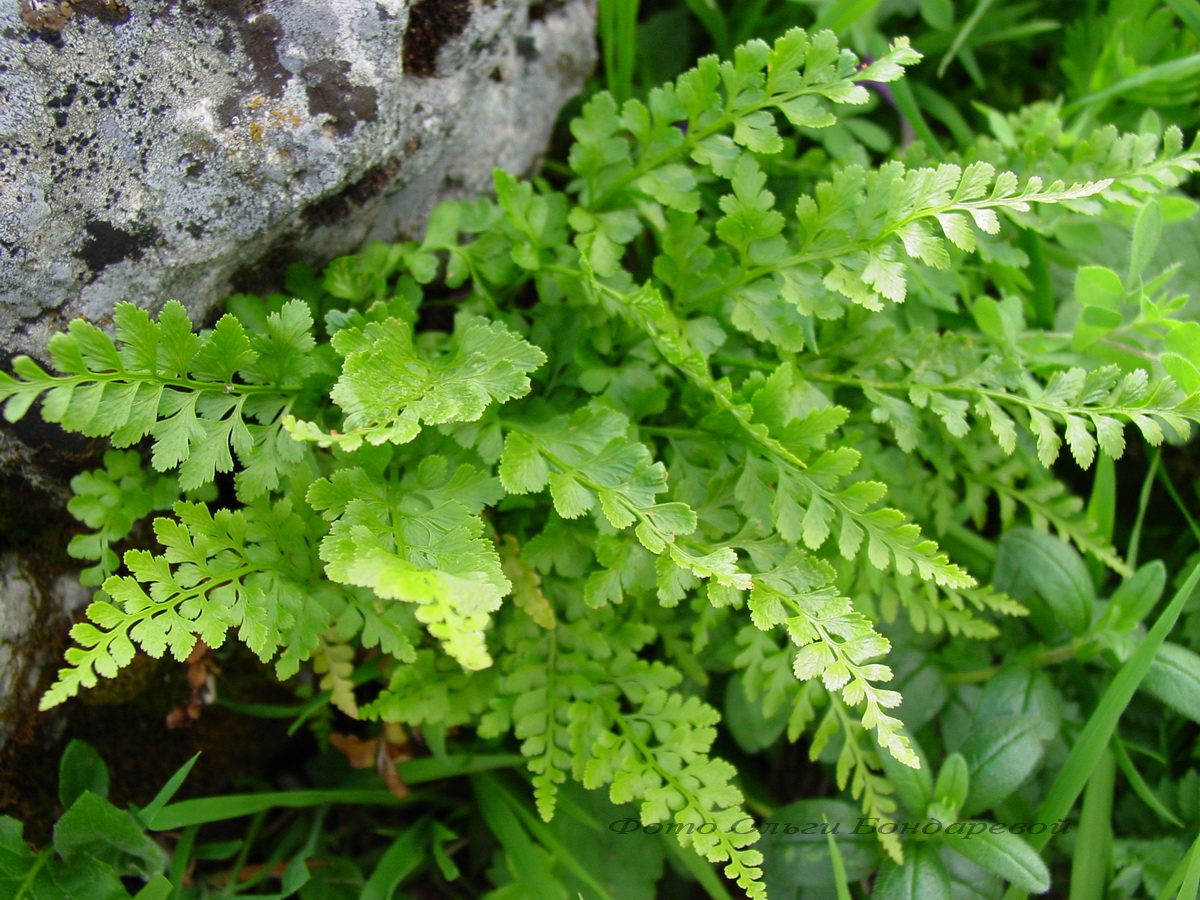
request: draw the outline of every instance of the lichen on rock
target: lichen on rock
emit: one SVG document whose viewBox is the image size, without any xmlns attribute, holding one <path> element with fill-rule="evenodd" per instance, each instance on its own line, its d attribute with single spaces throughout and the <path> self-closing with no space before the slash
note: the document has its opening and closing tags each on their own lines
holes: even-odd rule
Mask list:
<svg viewBox="0 0 1200 900">
<path fill-rule="evenodd" d="M 12 0 L 0 7 L 0 39 L 6 46 L 0 74 L 0 339 L 8 351 L 41 354 L 48 336 L 77 314 L 102 323 L 120 299 L 154 308 L 177 298 L 200 317 L 229 289 L 232 276 L 281 248 L 315 263 L 351 249 L 365 237 L 419 232 L 425 214 L 442 195 L 486 191 L 494 166 L 526 172 L 543 149 L 559 107 L 579 88 L 593 62 L 592 13 L 586 0 L 571 0 L 547 15 L 524 0 L 145 0 L 125 5 L 115 0 Z"/>
</svg>

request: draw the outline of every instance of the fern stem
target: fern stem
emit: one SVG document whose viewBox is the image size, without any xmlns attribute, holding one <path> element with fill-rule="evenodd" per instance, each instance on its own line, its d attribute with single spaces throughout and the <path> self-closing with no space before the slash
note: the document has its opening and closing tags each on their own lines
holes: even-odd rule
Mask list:
<svg viewBox="0 0 1200 900">
<path fill-rule="evenodd" d="M 89 383 L 144 382 L 158 383 L 166 387 L 174 387 L 196 392 L 215 392 L 227 394 L 271 394 L 280 395 L 295 394 L 299 392 L 299 387 L 268 385 L 250 385 L 231 382 L 203 382 L 185 377 L 172 377 L 162 376 L 155 373 L 140 373 L 121 370 L 109 372 L 91 372 L 80 374 L 59 376 L 48 379 L 52 383 L 42 390 L 70 384 L 76 386 Z"/>
<path fill-rule="evenodd" d="M 917 386 L 924 390 L 982 396 L 997 401 L 1015 404 L 1053 416 L 1079 415 L 1120 417 L 1130 421 L 1132 417 L 1126 408 L 1117 406 L 1063 406 L 1043 402 L 1012 392 L 974 385 L 946 383 L 879 381 L 843 374 L 816 372 L 804 370 L 803 377 L 813 380 L 855 387 L 869 387 L 877 390 L 896 391 L 907 391 Z M 1169 410 L 1147 407 L 1136 410 L 1141 415 L 1152 415 Z"/>
<path fill-rule="evenodd" d="M 1152 490 L 1156 471 L 1161 461 L 1161 449 L 1156 449 L 1140 492 L 1138 508 L 1128 545 L 1127 556 L 1128 563 L 1132 568 L 1136 568 L 1139 554 L 1141 536 Z"/>
</svg>

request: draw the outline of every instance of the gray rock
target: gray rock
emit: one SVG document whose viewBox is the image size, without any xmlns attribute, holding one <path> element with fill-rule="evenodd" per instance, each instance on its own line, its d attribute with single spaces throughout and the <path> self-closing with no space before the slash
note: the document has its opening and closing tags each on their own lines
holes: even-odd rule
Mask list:
<svg viewBox="0 0 1200 900">
<path fill-rule="evenodd" d="M 154 309 L 173 297 L 202 317 L 240 275 L 296 257 L 318 264 L 371 238 L 416 234 L 437 199 L 486 191 L 495 166 L 522 173 L 536 164 L 560 107 L 580 88 L 594 61 L 593 13 L 587 0 L 530 3 L 526 0 L 143 0 L 126 4 L 120 0 L 11 0 L 0 8 L 0 38 L 5 50 L 0 72 L 0 340 L 8 352 L 41 355 L 47 338 L 77 314 L 102 323 L 119 300 L 130 300 Z"/>
<path fill-rule="evenodd" d="M 47 575 L 31 571 L 35 566 L 19 552 L 9 551 L 0 554 L 0 647 L 0 743 L 4 744 L 18 728 L 26 727 L 35 712 L 37 698 L 34 693 L 44 666 L 60 662 L 51 658 L 51 649 L 62 645 L 61 637 L 70 626 L 70 613 L 86 603 L 91 593 L 90 589 L 81 587 L 73 574 Z M 51 630 L 59 636 L 59 641 L 50 637 Z"/>
</svg>

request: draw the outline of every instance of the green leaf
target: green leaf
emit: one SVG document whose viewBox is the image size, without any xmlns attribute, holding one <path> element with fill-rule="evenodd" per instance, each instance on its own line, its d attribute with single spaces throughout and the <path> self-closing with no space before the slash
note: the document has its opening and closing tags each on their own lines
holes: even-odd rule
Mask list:
<svg viewBox="0 0 1200 900">
<path fill-rule="evenodd" d="M 107 863 L 118 873 L 135 875 L 147 879 L 165 869 L 167 858 L 166 852 L 143 832 L 142 827 L 132 813 L 120 810 L 94 794 L 84 791 L 56 824 L 54 830 L 54 848 L 68 862 L 78 859 L 98 860 Z"/>
<path fill-rule="evenodd" d="M 1045 726 L 1044 739 L 1049 741 L 1057 734 L 1062 715 L 1060 694 L 1053 681 L 1044 670 L 1035 670 L 1019 664 L 1005 664 L 987 681 L 975 707 L 973 718 L 974 727 L 984 727 L 991 721 L 1006 717 L 1022 717 L 1042 720 Z"/>
<path fill-rule="evenodd" d="M 933 28 L 944 31 L 948 30 L 952 27 L 954 18 L 954 9 L 952 0 L 921 0 L 919 8 L 922 18 Z"/>
<path fill-rule="evenodd" d="M 1073 634 L 1082 634 L 1091 623 L 1094 592 L 1088 571 L 1079 555 L 1059 538 L 1027 528 L 1020 527 L 1008 530 L 1000 539 L 992 581 L 996 588 L 1023 602 L 1031 602 L 1038 596 L 1053 620 L 1034 609 L 1034 621 L 1047 637 L 1053 634 L 1055 624 Z"/>
<path fill-rule="evenodd" d="M 928 843 L 918 843 L 907 849 L 905 862 L 901 866 L 887 859 L 881 867 L 870 900 L 950 900 L 952 895 L 949 875 L 935 848 Z"/>
<path fill-rule="evenodd" d="M 1141 278 L 1158 247 L 1162 232 L 1163 218 L 1160 205 L 1156 200 L 1145 204 L 1139 212 L 1134 225 L 1130 255 L 1129 274 L 1130 279 Z"/>
<path fill-rule="evenodd" d="M 10 817 L 0 817 L 0 895 L 18 900 L 62 900 L 69 897 L 73 900 L 127 900 L 128 894 L 112 868 L 98 859 L 82 858 L 68 862 L 53 856 L 53 848 L 47 847 L 35 855 L 22 837 L 23 825 Z"/>
<path fill-rule="evenodd" d="M 962 807 L 962 813 L 972 815 L 995 806 L 1014 792 L 1031 774 L 1041 760 L 1045 743 L 1053 733 L 1053 725 L 1045 719 L 1016 715 L 1002 717 L 980 723 L 971 733 L 960 749 L 969 773 L 970 791 Z"/>
<path fill-rule="evenodd" d="M 1112 594 L 1105 617 L 1106 623 L 1116 630 L 1123 632 L 1132 631 L 1148 616 L 1161 597 L 1166 584 L 1167 576 L 1166 569 L 1161 560 L 1154 560 L 1140 567 L 1132 576 L 1122 581 Z"/>
<path fill-rule="evenodd" d="M 64 808 L 70 808 L 82 793 L 88 791 L 101 799 L 107 798 L 109 785 L 109 773 L 106 765 L 95 749 L 90 744 L 74 738 L 68 745 L 62 756 L 59 774 L 59 801 Z"/>
<path fill-rule="evenodd" d="M 949 755 L 942 764 L 932 791 L 932 801 L 937 804 L 939 812 L 948 817 L 956 817 L 969 796 L 968 792 L 972 785 L 970 766 L 961 753 L 956 752 Z"/>
<path fill-rule="evenodd" d="M 1114 311 L 1119 311 L 1125 299 L 1126 292 L 1119 275 L 1111 269 L 1098 266 L 1084 266 L 1077 270 L 1075 278 L 1075 295 L 1081 306 L 1089 306 Z"/>
<path fill-rule="evenodd" d="M 971 835 L 969 826 L 974 823 L 967 823 L 967 830 L 948 837 L 945 845 L 982 868 L 999 876 L 1021 890 L 1038 893 L 1046 892 L 1050 886 L 1050 874 L 1045 864 L 1034 849 L 1020 837 L 1005 831 L 991 834 L 989 823 L 977 823 L 985 826 L 985 831 Z"/>
<path fill-rule="evenodd" d="M 406 443 L 414 439 L 424 425 L 477 421 L 490 404 L 525 395 L 531 386 L 526 374 L 542 366 L 547 356 L 500 324 L 461 314 L 442 354 L 430 359 L 415 348 L 411 323 L 394 318 L 368 324 L 365 328 L 346 328 L 334 335 L 333 346 L 345 357 L 342 372 L 330 395 L 346 414 L 344 434 L 326 434 L 310 424 L 285 417 L 285 426 L 297 439 L 314 440 L 322 446 L 337 445 L 352 450 L 365 443 Z"/>
<path fill-rule="evenodd" d="M 1143 688 L 1179 712 L 1196 722 L 1200 722 L 1200 655 L 1183 646 L 1166 640 L 1160 647 L 1143 681 Z"/>
<path fill-rule="evenodd" d="M 756 753 L 773 745 L 784 732 L 791 711 L 785 707 L 778 709 L 773 716 L 768 717 L 763 714 L 761 705 L 750 702 L 744 687 L 744 678 L 741 672 L 729 680 L 726 689 L 723 720 L 737 743 L 746 753 Z"/>
</svg>

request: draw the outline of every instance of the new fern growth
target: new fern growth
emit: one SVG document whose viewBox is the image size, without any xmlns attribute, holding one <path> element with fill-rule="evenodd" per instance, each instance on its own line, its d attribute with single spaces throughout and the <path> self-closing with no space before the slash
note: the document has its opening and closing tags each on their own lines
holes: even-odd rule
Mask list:
<svg viewBox="0 0 1200 900">
<path fill-rule="evenodd" d="M 23 357 L 0 380 L 5 416 L 15 421 L 39 398 L 44 418 L 122 448 L 147 448 L 150 469 L 131 451 L 109 453 L 105 469 L 77 478 L 72 509 L 92 530 L 71 551 L 96 562 L 84 577 L 101 587 L 42 706 L 50 708 L 126 666 L 137 651 L 186 659 L 198 638 L 216 649 L 232 634 L 286 678 L 311 663 L 333 703 L 348 714 L 416 725 L 474 726 L 482 739 L 514 739 L 529 761 L 538 810 L 547 820 L 568 777 L 640 805 L 643 823 L 663 823 L 757 899 L 765 890 L 732 768 L 710 754 L 720 714 L 702 698 L 708 672 L 732 672 L 767 716 L 788 708 L 790 739 L 809 734 L 812 757 L 839 740 L 837 777 L 874 817 L 895 809 L 878 753 L 919 766 L 896 712 L 883 626 L 902 610 L 916 628 L 984 639 L 1022 606 L 982 584 L 937 544 L 946 530 L 982 524 L 991 496 L 1005 518 L 1056 530 L 1118 572 L 1125 562 L 1079 519 L 1079 505 L 1049 470 L 1064 443 L 1079 466 L 1123 453 L 1129 423 L 1150 443 L 1187 438 L 1200 415 L 1195 344 L 1174 340 L 1178 304 L 1107 302 L 1074 339 L 1039 330 L 1035 298 L 1021 295 L 1022 234 L 1051 243 L 1064 216 L 1123 216 L 1200 168 L 1200 147 L 1184 149 L 1179 131 L 1119 137 L 1112 129 L 1018 153 L 985 140 L 936 165 L 923 165 L 920 146 L 876 168 L 790 166 L 795 142 L 870 96 L 862 82 L 892 82 L 920 58 L 903 40 L 865 67 L 830 34 L 795 30 L 770 45 L 753 40 L 724 63 L 712 57 L 640 102 L 597 94 L 572 125 L 571 179 L 561 191 L 496 173 L 496 199 L 442 204 L 421 243 L 373 246 L 330 265 L 322 280 L 296 269 L 288 280 L 295 298 L 232 298 L 229 313 L 199 335 L 177 302 L 152 317 L 132 303 L 118 306 L 109 331 L 78 319 L 48 347 L 54 373 Z M 384 686 L 370 704 L 357 705 L 352 676 L 366 649 L 382 655 Z M 161 549 L 112 552 L 142 518 L 170 507 L 152 526 Z M 455 303 L 454 322 L 430 313 L 437 301 Z M 887 851 L 899 861 L 901 842 L 881 833 Z"/>
</svg>

